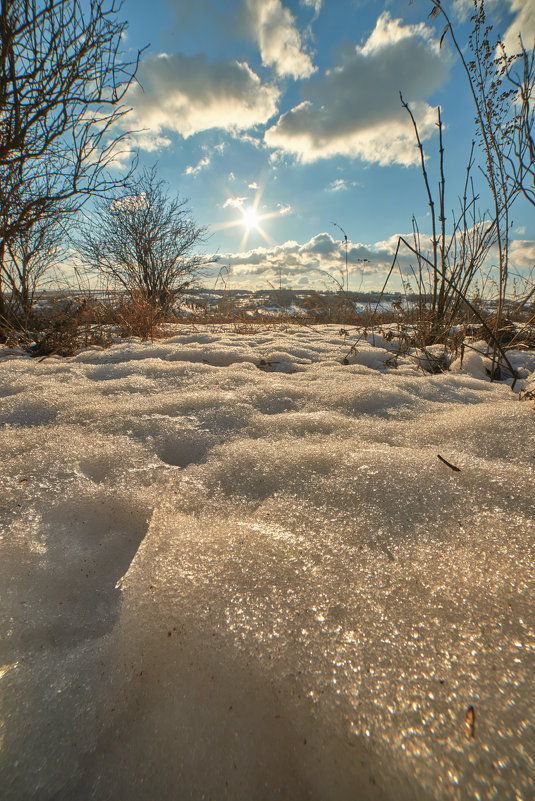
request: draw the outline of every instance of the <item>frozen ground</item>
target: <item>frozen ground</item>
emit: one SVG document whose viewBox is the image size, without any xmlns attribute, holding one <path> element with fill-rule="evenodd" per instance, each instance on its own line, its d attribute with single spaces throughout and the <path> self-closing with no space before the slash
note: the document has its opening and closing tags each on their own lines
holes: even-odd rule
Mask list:
<svg viewBox="0 0 535 801">
<path fill-rule="evenodd" d="M 337 328 L 260 331 L 250 336 L 196 328 L 152 345 L 129 341 L 104 351 L 90 349 L 71 359 L 36 360 L 0 351 L 1 497 L 0 784 L 4 801 L 187 799 L 392 799 L 533 799 L 535 790 L 533 562 L 534 558 L 534 403 L 486 379 L 484 357 L 471 351 L 446 374 L 423 374 L 414 355 L 394 360 L 385 340 L 362 341 L 355 356 Z M 535 357 L 518 353 L 512 355 L 529 388 Z"/>
</svg>

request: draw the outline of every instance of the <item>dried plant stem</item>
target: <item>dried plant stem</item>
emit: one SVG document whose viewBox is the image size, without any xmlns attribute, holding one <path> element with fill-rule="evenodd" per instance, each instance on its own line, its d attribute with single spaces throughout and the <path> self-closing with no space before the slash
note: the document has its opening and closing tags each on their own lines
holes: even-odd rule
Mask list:
<svg viewBox="0 0 535 801">
<path fill-rule="evenodd" d="M 513 378 L 513 383 L 511 388 L 514 389 L 518 377 L 507 356 L 504 350 L 497 339 L 495 330 L 491 329 L 481 314 L 462 292 L 444 273 L 440 275 L 448 285 L 459 297 L 473 313 L 487 333 L 495 349 L 499 352 L 503 359 Z M 395 258 L 396 260 L 401 242 L 413 253 L 425 261 L 431 266 L 433 266 L 431 262 L 422 254 L 417 252 L 409 242 L 403 237 L 398 237 L 398 244 Z M 389 276 L 390 276 L 393 268 L 390 269 Z M 491 375 L 491 379 L 495 376 Z"/>
</svg>

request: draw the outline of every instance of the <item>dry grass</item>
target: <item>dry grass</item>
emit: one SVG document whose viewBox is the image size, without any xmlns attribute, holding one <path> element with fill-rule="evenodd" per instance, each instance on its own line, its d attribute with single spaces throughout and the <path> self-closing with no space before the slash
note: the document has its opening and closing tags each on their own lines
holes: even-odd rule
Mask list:
<svg viewBox="0 0 535 801">
<path fill-rule="evenodd" d="M 138 337 L 143 340 L 161 339 L 176 334 L 175 326 L 210 326 L 244 336 L 256 335 L 260 330 L 287 330 L 295 326 L 340 325 L 340 334 L 348 343 L 348 356 L 369 333 L 378 333 L 388 341 L 396 340 L 397 348 L 392 354 L 391 366 L 396 367 L 398 357 L 416 351 L 421 368 L 428 372 L 440 372 L 448 369 L 449 362 L 463 352 L 466 343 L 472 337 L 494 344 L 497 337 L 504 353 L 511 349 L 535 349 L 534 309 L 523 307 L 520 312 L 523 322 L 505 319 L 496 334 L 492 314 L 480 306 L 476 315 L 467 306 L 453 323 L 449 320 L 438 326 L 436 318 L 428 309 L 425 296 L 415 303 L 400 303 L 389 312 L 378 311 L 378 302 L 357 313 L 349 298 L 341 298 L 334 294 L 323 296 L 318 293 L 310 293 L 305 314 L 264 312 L 261 306 L 253 316 L 232 303 L 219 304 L 215 309 L 200 309 L 197 313 L 182 315 L 157 309 L 139 294 L 103 297 L 86 293 L 85 297 L 62 297 L 50 302 L 45 310 L 33 315 L 31 328 L 23 329 L 14 321 L 4 320 L 0 327 L 0 340 L 9 346 L 22 348 L 31 355 L 42 358 L 50 355 L 71 356 L 88 346 L 107 347 L 119 338 Z"/>
</svg>

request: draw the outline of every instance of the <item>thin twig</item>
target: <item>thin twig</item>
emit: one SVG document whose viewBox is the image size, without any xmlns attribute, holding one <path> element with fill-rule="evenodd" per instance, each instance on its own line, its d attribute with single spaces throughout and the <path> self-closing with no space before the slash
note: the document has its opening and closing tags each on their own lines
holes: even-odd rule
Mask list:
<svg viewBox="0 0 535 801">
<path fill-rule="evenodd" d="M 437 454 L 438 459 L 446 465 L 452 470 L 455 472 L 461 472 L 460 468 L 452 464 L 445 459 L 439 454 Z"/>
</svg>

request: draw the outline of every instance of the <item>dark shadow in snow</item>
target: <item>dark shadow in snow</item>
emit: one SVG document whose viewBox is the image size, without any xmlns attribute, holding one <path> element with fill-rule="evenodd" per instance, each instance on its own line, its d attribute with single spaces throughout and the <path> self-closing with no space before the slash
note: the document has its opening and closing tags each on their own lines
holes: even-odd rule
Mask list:
<svg viewBox="0 0 535 801">
<path fill-rule="evenodd" d="M 47 405 L 43 399 L 35 399 L 35 401 L 29 400 L 21 402 L 15 400 L 11 411 L 9 408 L 5 410 L 4 414 L 0 414 L 0 423 L 4 424 L 26 426 L 24 427 L 46 425 L 54 421 L 57 416 L 57 410 Z"/>
<path fill-rule="evenodd" d="M 117 617 L 120 594 L 117 583 L 127 570 L 147 531 L 151 510 L 133 500 L 102 494 L 66 500 L 53 506 L 44 514 L 39 526 L 43 552 L 14 549 L 3 558 L 13 559 L 13 566 L 4 597 L 4 611 L 12 622 L 12 632 L 5 642 L 7 652 L 5 658 L 17 659 L 20 652 L 30 653 L 67 646 L 99 637 L 111 630 Z"/>
<path fill-rule="evenodd" d="M 100 725 L 95 699 L 106 691 L 110 670 L 107 654 L 108 642 L 120 610 L 121 592 L 117 584 L 127 570 L 147 531 L 152 509 L 134 497 L 97 491 L 83 496 L 77 495 L 51 505 L 37 522 L 34 532 L 30 524 L 7 544 L 2 553 L 2 572 L 5 578 L 0 609 L 0 628 L 2 635 L 2 664 L 9 666 L 1 681 L 5 694 L 2 706 L 3 741 L 0 756 L 3 801 L 17 801 L 23 798 L 57 799 L 82 797 L 65 791 L 71 777 L 79 774 L 78 759 L 95 727 Z"/>
<path fill-rule="evenodd" d="M 204 461 L 212 443 L 203 442 L 199 436 L 194 434 L 188 437 L 187 435 L 181 438 L 171 439 L 165 439 L 155 442 L 155 449 L 158 456 L 162 461 L 169 465 L 184 468 L 191 464 L 196 464 Z"/>
</svg>

